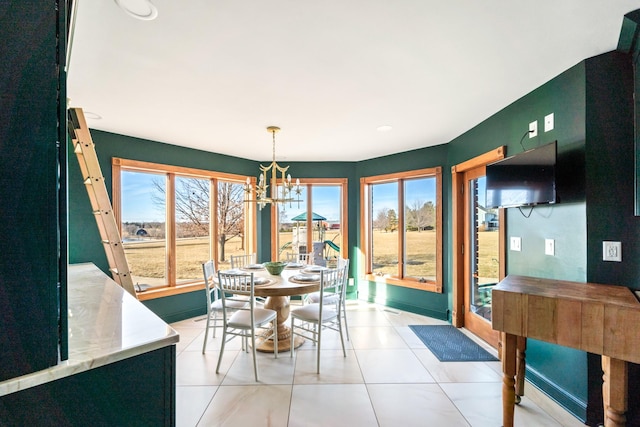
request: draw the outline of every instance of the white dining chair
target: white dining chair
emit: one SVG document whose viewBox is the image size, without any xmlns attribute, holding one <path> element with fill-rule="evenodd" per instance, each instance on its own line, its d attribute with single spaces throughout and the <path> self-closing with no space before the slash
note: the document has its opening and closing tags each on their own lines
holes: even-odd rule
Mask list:
<svg viewBox="0 0 640 427">
<path fill-rule="evenodd" d="M 297 253 L 289 252 L 285 255 L 287 255 L 287 262 L 292 263 L 307 265 L 313 264 L 313 258 L 314 252 L 308 253 Z M 299 296 L 295 296 L 290 299 L 291 302 L 296 301 L 300 305 L 304 305 L 305 301 L 305 295 L 301 295 Z"/>
<path fill-rule="evenodd" d="M 273 310 L 256 306 L 255 293 L 254 273 L 244 274 L 227 273 L 218 271 L 218 287 L 220 291 L 223 309 L 223 334 L 220 352 L 215 373 L 219 373 L 226 343 L 237 336 L 243 340 L 245 351 L 249 351 L 249 340 L 253 358 L 255 380 L 259 381 L 256 351 L 256 330 L 261 329 L 270 330 L 271 334 L 263 339 L 273 339 L 275 359 L 278 357 L 278 340 L 276 327 L 271 328 L 271 323 L 277 319 L 277 312 Z M 248 306 L 237 309 L 230 307 L 233 301 L 239 302 L 244 301 L 243 297 L 248 297 Z"/>
<path fill-rule="evenodd" d="M 256 263 L 256 253 L 250 253 L 252 254 L 240 255 L 230 255 L 230 264 L 232 269 L 241 268 Z"/>
<path fill-rule="evenodd" d="M 338 261 L 338 268 L 340 271 L 340 276 L 342 283 L 339 289 L 327 290 L 324 291 L 324 304 L 333 304 L 339 312 L 343 322 L 346 335 L 348 341 L 350 340 L 349 335 L 346 306 L 346 293 L 348 281 L 349 259 L 340 258 Z M 306 295 L 304 299 L 306 303 L 318 303 L 320 299 L 320 290 Z M 339 292 L 342 295 L 338 295 Z"/>
<path fill-rule="evenodd" d="M 313 262 L 313 252 L 309 253 L 293 253 L 289 252 L 288 254 L 287 252 L 287 262 L 292 262 L 304 264 L 312 264 Z"/>
<path fill-rule="evenodd" d="M 294 340 L 297 335 L 314 342 L 317 347 L 317 373 L 320 374 L 320 355 L 323 330 L 330 329 L 339 332 L 344 358 L 346 354 L 342 329 L 340 310 L 339 311 L 340 302 L 336 305 L 332 303 L 325 304 L 324 293 L 329 287 L 341 300 L 343 293 L 342 288 L 344 284 L 343 274 L 347 274 L 347 267 L 323 270 L 320 274 L 320 283 L 319 298 L 317 303 L 311 303 L 291 310 L 290 314 L 291 322 L 291 357 L 294 357 L 295 347 Z"/>
<path fill-rule="evenodd" d="M 210 328 L 212 331 L 212 337 L 215 338 L 215 329 L 223 325 L 218 325 L 218 320 L 222 321 L 222 301 L 219 296 L 219 292 L 215 282 L 216 278 L 215 265 L 213 259 L 202 263 L 206 298 L 207 315 L 204 340 L 202 351 L 204 355 Z M 242 308 L 248 306 L 248 301 L 245 297 L 245 301 L 229 301 L 230 307 L 236 308 Z"/>
</svg>

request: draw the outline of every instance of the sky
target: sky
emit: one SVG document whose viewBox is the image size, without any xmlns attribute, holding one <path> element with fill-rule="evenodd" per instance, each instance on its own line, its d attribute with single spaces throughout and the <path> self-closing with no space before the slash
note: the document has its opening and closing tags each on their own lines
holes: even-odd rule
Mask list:
<svg viewBox="0 0 640 427">
<path fill-rule="evenodd" d="M 153 190 L 153 180 L 164 180 L 164 175 L 126 171 L 123 171 L 121 176 L 122 198 L 122 221 L 135 223 L 146 222 L 164 222 L 165 213 L 163 208 L 158 207 L 152 200 Z M 340 222 L 340 186 L 313 186 L 313 204 L 312 211 L 326 218 L 330 222 Z M 307 197 L 306 188 L 303 188 L 300 207 L 295 203 L 286 206 L 284 222 L 288 222 L 292 218 L 305 210 Z"/>
<path fill-rule="evenodd" d="M 341 198 L 340 191 L 340 187 L 336 185 L 314 185 L 312 188 L 312 212 L 326 218 L 327 222 L 331 222 L 340 223 L 340 204 Z M 306 187 L 301 195 L 302 202 L 299 205 L 295 203 L 283 205 L 284 210 L 284 214 L 281 218 L 281 222 L 291 222 L 292 218 L 306 211 L 307 197 Z M 282 214 L 283 210 L 281 207 L 280 211 Z"/>
<path fill-rule="evenodd" d="M 405 180 L 405 204 L 411 207 L 417 202 L 421 204 L 431 201 L 436 204 L 436 195 L 435 178 L 421 178 L 417 179 Z M 373 200 L 374 210 L 377 212 L 383 209 L 393 209 L 398 211 L 398 200 L 397 193 L 398 185 L 395 181 L 390 183 L 378 184 L 374 185 L 373 194 Z"/>
<path fill-rule="evenodd" d="M 122 221 L 135 223 L 142 222 L 164 222 L 165 214 L 164 209 L 157 206 L 153 203 L 151 197 L 153 193 L 149 190 L 153 188 L 152 181 L 155 179 L 163 180 L 165 175 L 124 171 L 121 173 Z"/>
</svg>

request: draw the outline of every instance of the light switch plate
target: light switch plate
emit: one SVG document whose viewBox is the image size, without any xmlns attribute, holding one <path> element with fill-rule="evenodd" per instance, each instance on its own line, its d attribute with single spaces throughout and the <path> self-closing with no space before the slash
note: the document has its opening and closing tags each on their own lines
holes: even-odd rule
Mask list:
<svg viewBox="0 0 640 427">
<path fill-rule="evenodd" d="M 611 241 L 603 241 L 603 261 L 608 261 L 621 262 L 622 258 L 621 247 L 621 242 Z"/>
<path fill-rule="evenodd" d="M 521 251 L 521 238 L 519 237 L 511 237 L 510 240 L 510 250 L 515 251 Z"/>
<path fill-rule="evenodd" d="M 547 115 L 546 115 L 544 119 L 544 132 L 548 132 L 554 129 L 554 114 L 552 113 Z"/>
<path fill-rule="evenodd" d="M 555 256 L 555 243 L 554 239 L 545 239 L 545 255 Z"/>
</svg>

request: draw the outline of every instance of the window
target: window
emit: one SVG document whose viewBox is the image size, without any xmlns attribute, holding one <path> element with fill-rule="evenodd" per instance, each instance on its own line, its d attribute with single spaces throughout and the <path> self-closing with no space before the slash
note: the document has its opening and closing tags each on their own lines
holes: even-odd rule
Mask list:
<svg viewBox="0 0 640 427">
<path fill-rule="evenodd" d="M 442 240 L 441 167 L 361 178 L 361 195 L 363 234 L 363 249 L 366 261 L 365 267 L 368 280 L 438 292 L 442 292 Z"/>
<path fill-rule="evenodd" d="M 286 260 L 288 256 L 296 254 L 313 253 L 313 263 L 319 265 L 332 265 L 339 258 L 348 258 L 349 254 L 344 251 L 347 245 L 347 179 L 301 179 L 301 203 L 283 204 L 273 208 L 275 220 L 273 230 L 278 230 L 272 234 L 272 259 Z"/>
<path fill-rule="evenodd" d="M 256 251 L 255 205 L 246 203 L 243 185 L 247 177 L 243 176 L 114 158 L 113 163 L 113 189 L 114 213 L 118 222 L 124 249 L 134 283 L 140 292 L 139 299 L 146 299 L 146 295 L 159 296 L 192 290 L 202 285 L 202 262 L 214 258 L 218 269 L 230 268 L 230 255 L 249 253 Z"/>
</svg>

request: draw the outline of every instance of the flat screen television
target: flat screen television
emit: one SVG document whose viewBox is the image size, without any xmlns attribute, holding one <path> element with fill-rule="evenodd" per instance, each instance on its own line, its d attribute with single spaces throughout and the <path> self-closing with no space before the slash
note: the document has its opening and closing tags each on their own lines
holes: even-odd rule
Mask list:
<svg viewBox="0 0 640 427">
<path fill-rule="evenodd" d="M 486 208 L 532 206 L 542 204 L 551 204 L 556 203 L 556 173 L 557 141 L 517 154 L 487 165 L 486 170 Z"/>
</svg>

